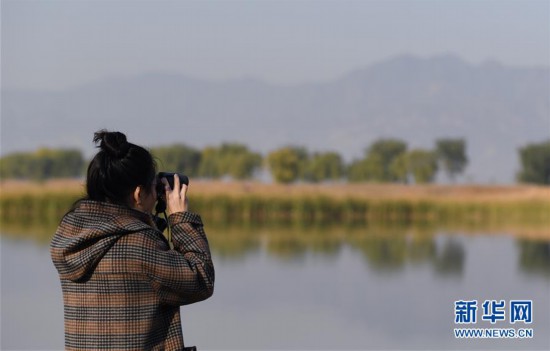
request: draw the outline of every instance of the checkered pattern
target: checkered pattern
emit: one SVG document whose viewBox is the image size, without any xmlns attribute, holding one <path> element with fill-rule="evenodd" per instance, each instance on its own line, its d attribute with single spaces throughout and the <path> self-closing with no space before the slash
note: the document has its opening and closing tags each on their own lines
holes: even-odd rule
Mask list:
<svg viewBox="0 0 550 351">
<path fill-rule="evenodd" d="M 179 307 L 206 299 L 212 295 L 214 283 L 214 269 L 206 236 L 200 216 L 189 212 L 173 213 L 169 218 L 174 249 L 170 248 L 162 233 L 155 229 L 150 216 L 144 213 L 117 205 L 86 200 L 79 203 L 76 208 L 64 217 L 51 243 L 50 250 L 53 262 L 59 273 L 63 293 L 65 326 L 65 350 L 101 349 L 120 350 L 182 350 L 184 346 Z"/>
</svg>

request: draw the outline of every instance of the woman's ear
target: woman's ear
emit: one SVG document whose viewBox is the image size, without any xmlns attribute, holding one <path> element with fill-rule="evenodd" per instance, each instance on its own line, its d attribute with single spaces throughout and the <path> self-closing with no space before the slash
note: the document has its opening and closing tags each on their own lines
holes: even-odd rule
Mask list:
<svg viewBox="0 0 550 351">
<path fill-rule="evenodd" d="M 137 186 L 133 193 L 133 197 L 134 207 L 142 205 L 141 204 L 141 196 L 142 190 L 141 186 Z"/>
</svg>

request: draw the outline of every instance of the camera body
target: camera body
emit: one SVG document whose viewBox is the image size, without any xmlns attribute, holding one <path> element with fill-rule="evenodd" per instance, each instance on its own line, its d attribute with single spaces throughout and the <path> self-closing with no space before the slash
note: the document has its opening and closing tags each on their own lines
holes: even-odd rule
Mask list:
<svg viewBox="0 0 550 351">
<path fill-rule="evenodd" d="M 166 178 L 172 190 L 174 187 L 174 177 L 175 173 L 179 177 L 180 185 L 185 184 L 185 185 L 189 185 L 189 181 L 188 177 L 180 173 L 168 172 L 159 172 L 157 175 L 157 183 L 156 187 L 157 195 L 160 199 L 160 196 L 165 194 L 165 188 L 164 183 L 160 182 L 162 178 Z"/>
<path fill-rule="evenodd" d="M 181 173 L 167 172 L 159 172 L 157 175 L 157 183 L 156 187 L 157 197 L 157 203 L 155 208 L 156 212 L 154 219 L 158 229 L 162 232 L 166 228 L 167 224 L 165 219 L 158 217 L 158 214 L 166 211 L 165 185 L 161 180 L 162 178 L 166 178 L 172 190 L 174 187 L 174 175 L 177 175 L 179 177 L 180 185 L 189 185 L 189 178 Z"/>
</svg>

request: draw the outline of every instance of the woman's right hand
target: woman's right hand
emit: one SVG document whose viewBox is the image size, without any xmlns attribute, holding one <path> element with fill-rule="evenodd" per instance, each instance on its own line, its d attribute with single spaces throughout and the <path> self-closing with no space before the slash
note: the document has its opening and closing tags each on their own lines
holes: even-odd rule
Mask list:
<svg viewBox="0 0 550 351">
<path fill-rule="evenodd" d="M 188 186 L 184 184 L 180 184 L 179 177 L 174 173 L 174 189 L 171 189 L 169 184 L 166 178 L 162 178 L 161 180 L 164 185 L 165 189 L 165 195 L 167 207 L 167 211 L 168 215 L 178 212 L 184 212 L 188 211 L 188 200 L 186 194 L 187 194 Z"/>
</svg>

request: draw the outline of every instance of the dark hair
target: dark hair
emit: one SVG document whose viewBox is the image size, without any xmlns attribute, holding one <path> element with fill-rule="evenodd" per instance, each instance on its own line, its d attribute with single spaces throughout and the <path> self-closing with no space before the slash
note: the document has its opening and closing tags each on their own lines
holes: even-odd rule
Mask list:
<svg viewBox="0 0 550 351">
<path fill-rule="evenodd" d="M 106 130 L 100 130 L 94 134 L 93 140 L 100 149 L 88 166 L 86 186 L 87 198 L 91 200 L 104 201 L 126 205 L 130 195 L 137 186 L 143 186 L 145 191 L 150 191 L 156 175 L 156 164 L 150 152 L 140 146 L 127 142 L 126 136 L 119 132 L 110 132 Z"/>
</svg>

